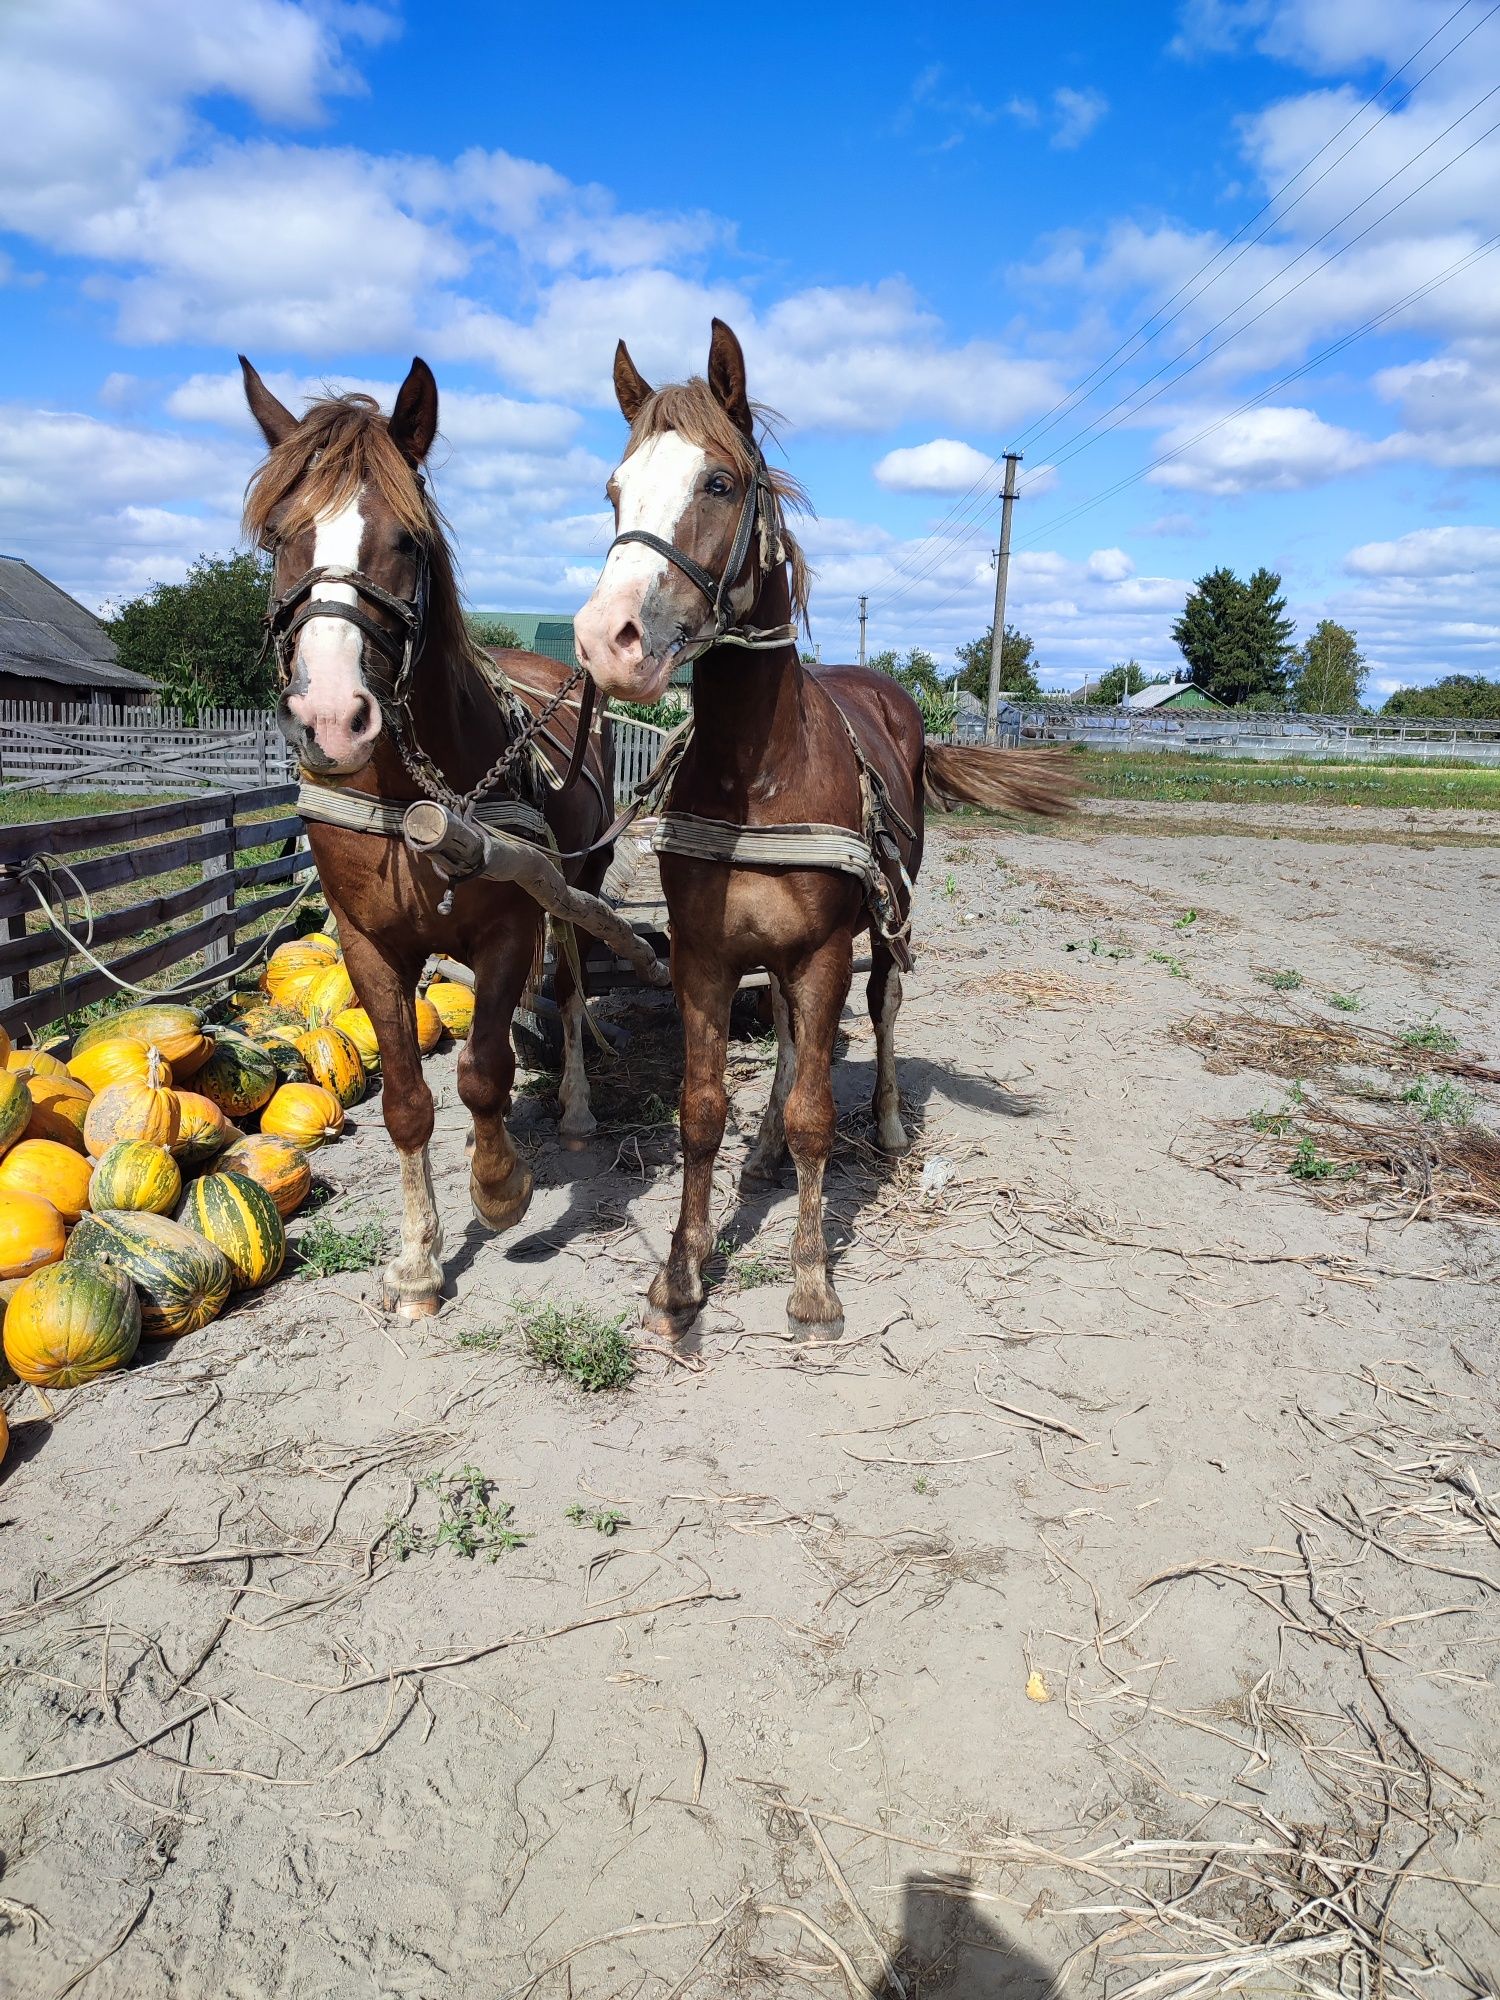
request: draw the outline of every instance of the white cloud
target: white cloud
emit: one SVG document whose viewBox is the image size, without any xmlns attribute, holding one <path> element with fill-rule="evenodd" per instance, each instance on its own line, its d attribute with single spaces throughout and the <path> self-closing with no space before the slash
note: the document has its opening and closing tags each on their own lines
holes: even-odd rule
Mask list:
<svg viewBox="0 0 1500 2000">
<path fill-rule="evenodd" d="M 1500 572 L 1500 527 L 1448 525 L 1411 531 L 1395 540 L 1369 543 L 1350 550 L 1343 565 L 1351 575 L 1388 578 L 1453 578 L 1481 572 Z"/>
<path fill-rule="evenodd" d="M 948 494 L 964 492 L 990 472 L 992 461 L 987 455 L 964 442 L 940 437 L 918 446 L 897 448 L 884 455 L 873 467 L 873 476 L 880 486 L 895 492 Z"/>
<path fill-rule="evenodd" d="M 1062 85 L 1052 93 L 1054 127 L 1049 144 L 1056 150 L 1073 150 L 1083 143 L 1108 111 L 1108 99 L 1099 91 L 1091 87 L 1081 90 Z"/>
<path fill-rule="evenodd" d="M 1230 418 L 1205 437 L 1185 444 L 1180 456 L 1150 472 L 1151 482 L 1166 487 L 1224 496 L 1252 491 L 1291 492 L 1361 469 L 1384 454 L 1387 449 L 1350 430 L 1326 423 L 1310 409 L 1294 407 L 1262 407 Z M 1194 438 L 1203 427 L 1202 415 L 1184 420 L 1166 433 L 1163 443 L 1169 449 Z"/>
</svg>

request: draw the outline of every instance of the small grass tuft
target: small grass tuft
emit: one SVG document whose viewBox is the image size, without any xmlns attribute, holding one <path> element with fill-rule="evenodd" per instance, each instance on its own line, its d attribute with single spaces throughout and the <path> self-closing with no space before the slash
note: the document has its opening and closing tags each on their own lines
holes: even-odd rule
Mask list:
<svg viewBox="0 0 1500 2000">
<path fill-rule="evenodd" d="M 1303 1181 L 1320 1182 L 1336 1179 L 1348 1179 L 1357 1176 L 1358 1168 L 1353 1165 L 1340 1166 L 1337 1162 L 1320 1151 L 1312 1139 L 1304 1136 L 1299 1142 L 1288 1163 L 1288 1171 L 1293 1177 Z"/>
<path fill-rule="evenodd" d="M 439 1511 L 434 1548 L 446 1548 L 467 1561 L 481 1554 L 492 1563 L 507 1551 L 525 1546 L 525 1538 L 509 1525 L 514 1511 L 512 1503 L 493 1500 L 493 1482 L 473 1465 L 464 1465 L 456 1475 L 430 1474 L 421 1481 L 423 1487 L 438 1498 Z"/>
<path fill-rule="evenodd" d="M 524 1351 L 538 1366 L 555 1369 L 587 1392 L 624 1388 L 636 1371 L 633 1347 L 625 1328 L 625 1316 L 607 1317 L 586 1302 L 533 1299 L 513 1307 L 509 1329 L 519 1334 Z"/>
<path fill-rule="evenodd" d="M 1064 949 L 1068 952 L 1086 952 L 1091 956 L 1120 960 L 1133 955 L 1129 947 L 1122 945 L 1109 945 L 1103 940 L 1097 937 L 1091 937 L 1086 940 L 1076 940 L 1065 943 Z"/>
<path fill-rule="evenodd" d="M 1401 1092 L 1400 1102 L 1417 1106 L 1420 1115 L 1425 1122 L 1462 1126 L 1471 1123 L 1476 1105 L 1474 1097 L 1449 1078 L 1437 1080 L 1421 1076 Z"/>
<path fill-rule="evenodd" d="M 1173 928 L 1180 930 L 1186 929 L 1194 925 L 1198 920 L 1198 913 L 1196 908 L 1190 908 L 1174 921 Z"/>
<path fill-rule="evenodd" d="M 1281 992 L 1300 990 L 1304 983 L 1302 974 L 1294 969 L 1284 968 L 1277 970 L 1260 973 L 1256 975 L 1261 982 L 1273 990 Z"/>
<path fill-rule="evenodd" d="M 1188 974 L 1180 959 L 1168 953 L 1154 950 L 1150 955 L 1151 962 L 1163 965 L 1174 978 L 1186 979 Z"/>
<path fill-rule="evenodd" d="M 347 1229 L 340 1227 L 328 1214 L 318 1214 L 302 1234 L 296 1246 L 299 1265 L 305 1275 L 318 1278 L 370 1269 L 380 1261 L 386 1247 L 387 1233 L 384 1222 L 371 1220 Z"/>
<path fill-rule="evenodd" d="M 1432 1018 L 1423 1023 L 1409 1025 L 1400 1032 L 1399 1039 L 1403 1047 L 1435 1053 L 1448 1054 L 1456 1053 L 1460 1047 L 1459 1038 Z"/>
<path fill-rule="evenodd" d="M 606 1537 L 613 1537 L 620 1526 L 629 1525 L 628 1518 L 620 1510 L 612 1508 L 590 1508 L 580 1502 L 574 1502 L 565 1509 L 565 1518 L 577 1527 L 591 1527 Z"/>
<path fill-rule="evenodd" d="M 1327 995 L 1328 1004 L 1340 1011 L 1348 1013 L 1357 1013 L 1362 1011 L 1362 1002 L 1357 995 L 1339 992 Z"/>
</svg>

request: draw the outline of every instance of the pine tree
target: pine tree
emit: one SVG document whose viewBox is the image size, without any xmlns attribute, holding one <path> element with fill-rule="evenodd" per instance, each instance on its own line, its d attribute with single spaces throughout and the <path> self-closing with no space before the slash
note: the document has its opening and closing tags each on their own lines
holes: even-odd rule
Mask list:
<svg viewBox="0 0 1500 2000">
<path fill-rule="evenodd" d="M 1260 567 L 1246 583 L 1225 566 L 1198 579 L 1171 634 L 1189 663 L 1194 684 L 1228 706 L 1280 707 L 1287 697 L 1286 670 L 1294 621 L 1286 617 L 1280 576 Z"/>
</svg>

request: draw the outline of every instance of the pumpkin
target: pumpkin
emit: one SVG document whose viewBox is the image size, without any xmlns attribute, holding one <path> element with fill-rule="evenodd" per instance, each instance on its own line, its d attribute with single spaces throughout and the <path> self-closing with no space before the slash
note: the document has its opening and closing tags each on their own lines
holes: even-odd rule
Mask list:
<svg viewBox="0 0 1500 2000">
<path fill-rule="evenodd" d="M 425 1055 L 432 1052 L 442 1040 L 444 1029 L 443 1020 L 437 1009 L 428 999 L 420 997 L 415 1000 L 415 1018 L 416 1036 L 420 1052 Z"/>
<path fill-rule="evenodd" d="M 272 1280 L 281 1269 L 287 1248 L 283 1221 L 271 1194 L 252 1178 L 222 1169 L 191 1182 L 179 1209 L 179 1218 L 225 1254 L 233 1270 L 235 1289 L 250 1289 Z"/>
<path fill-rule="evenodd" d="M 283 1219 L 292 1215 L 305 1199 L 311 1187 L 311 1171 L 304 1150 L 292 1140 L 263 1132 L 242 1138 L 221 1157 L 220 1170 L 254 1181 L 266 1191 Z"/>
<path fill-rule="evenodd" d="M 273 951 L 267 963 L 265 976 L 268 989 L 272 990 L 290 976 L 304 972 L 314 973 L 337 961 L 340 950 L 334 941 L 318 933 L 285 941 Z"/>
<path fill-rule="evenodd" d="M 50 1200 L 30 1192 L 0 1192 L 0 1278 L 22 1278 L 62 1257 L 68 1233 L 61 1214 Z"/>
<path fill-rule="evenodd" d="M 475 1008 L 475 992 L 460 983 L 452 981 L 434 981 L 427 989 L 425 997 L 437 1012 L 446 1031 L 456 1039 L 466 1039 L 472 1026 Z"/>
<path fill-rule="evenodd" d="M 294 1036 L 306 1031 L 307 1021 L 297 1009 L 261 998 L 258 1004 L 241 1014 L 236 1024 L 239 1031 L 252 1039 L 265 1041 L 274 1029 L 288 1029 Z"/>
<path fill-rule="evenodd" d="M 232 1124 L 218 1104 L 198 1091 L 175 1091 L 179 1114 L 179 1129 L 171 1150 L 181 1165 L 192 1168 L 212 1159 L 238 1136 L 238 1128 Z"/>
<path fill-rule="evenodd" d="M 218 1036 L 213 1053 L 193 1079 L 196 1091 L 212 1100 L 231 1119 L 248 1116 L 267 1103 L 278 1085 L 275 1067 L 267 1053 L 241 1033 L 227 1031 Z"/>
<path fill-rule="evenodd" d="M 23 1139 L 0 1160 L 0 1192 L 37 1194 L 52 1203 L 69 1226 L 87 1210 L 91 1165 L 87 1157 L 65 1144 L 44 1139 Z"/>
<path fill-rule="evenodd" d="M 66 1262 L 109 1265 L 127 1277 L 140 1294 L 142 1335 L 149 1338 L 177 1336 L 198 1330 L 221 1312 L 231 1288 L 233 1273 L 225 1254 L 192 1229 L 171 1218 L 147 1212 L 107 1211 L 84 1216 L 72 1233 Z"/>
<path fill-rule="evenodd" d="M 46 1075 L 61 1076 L 68 1074 L 66 1064 L 49 1051 L 35 1048 L 25 1047 L 12 1049 L 5 1059 L 5 1069 L 25 1080 L 34 1075 Z"/>
<path fill-rule="evenodd" d="M 300 1004 L 309 1023 L 315 1027 L 330 1023 L 336 1014 L 356 1002 L 355 989 L 346 966 L 340 961 L 319 971 L 302 994 Z"/>
<path fill-rule="evenodd" d="M 88 1191 L 88 1206 L 96 1212 L 112 1210 L 170 1213 L 180 1197 L 183 1182 L 177 1162 L 165 1148 L 142 1140 L 123 1140 L 110 1147 L 94 1165 Z"/>
<path fill-rule="evenodd" d="M 30 1276 L 13 1296 L 5 1313 L 3 1339 L 6 1360 L 19 1378 L 42 1389 L 75 1387 L 128 1363 L 137 1350 L 142 1330 L 142 1309 L 133 1283 L 125 1273 L 107 1264 L 57 1263 Z"/>
<path fill-rule="evenodd" d="M 280 1087 L 262 1112 L 260 1122 L 263 1133 L 290 1139 L 306 1151 L 328 1140 L 337 1138 L 343 1129 L 343 1108 L 332 1092 L 317 1084 L 289 1083 Z"/>
<path fill-rule="evenodd" d="M 306 1059 L 300 1052 L 294 1039 L 281 1039 L 290 1032 L 279 1029 L 259 1043 L 271 1060 L 279 1083 L 294 1082 L 307 1082 L 316 1080 Z M 308 1033 L 305 1022 L 301 1024 L 301 1033 Z"/>
<path fill-rule="evenodd" d="M 151 1064 L 151 1055 L 156 1053 L 161 1072 L 158 1082 L 166 1088 L 173 1081 L 170 1066 L 147 1042 L 136 1036 L 117 1036 L 94 1044 L 70 1059 L 67 1073 L 97 1094 L 107 1086 L 126 1081 L 146 1081 Z"/>
<path fill-rule="evenodd" d="M 80 1153 L 84 1151 L 83 1125 L 92 1094 L 86 1086 L 65 1075 L 61 1077 L 35 1075 L 25 1084 L 32 1106 L 23 1137 L 30 1139 L 45 1139 L 71 1146 Z"/>
<path fill-rule="evenodd" d="M 363 1062 L 354 1044 L 336 1028 L 324 1025 L 305 1034 L 295 1044 L 315 1081 L 331 1091 L 345 1110 L 356 1103 L 364 1096 L 365 1082 Z"/>
<path fill-rule="evenodd" d="M 367 1075 L 379 1070 L 380 1058 L 378 1039 L 368 1012 L 360 1006 L 342 1009 L 335 1017 L 331 1025 L 348 1038 L 357 1050 Z"/>
<path fill-rule="evenodd" d="M 285 1008 L 296 1009 L 306 1025 L 305 1016 L 301 1016 L 303 997 L 307 989 L 326 967 L 320 965 L 296 973 L 283 976 L 268 988 L 272 1003 Z"/>
<path fill-rule="evenodd" d="M 92 1024 L 75 1038 L 72 1051 L 75 1058 L 104 1043 L 122 1037 L 136 1038 L 158 1049 L 171 1068 L 174 1077 L 185 1076 L 205 1061 L 213 1045 L 204 1031 L 201 1017 L 193 1008 L 180 1004 L 159 1003 L 128 1008 Z"/>
<path fill-rule="evenodd" d="M 18 1076 L 8 1070 L 0 1073 L 0 1154 L 4 1153 L 22 1137 L 29 1123 L 33 1107 L 33 1101 L 26 1083 Z"/>
<path fill-rule="evenodd" d="M 171 1148 L 180 1131 L 180 1106 L 176 1095 L 164 1082 L 165 1066 L 152 1050 L 145 1081 L 131 1080 L 108 1084 L 90 1102 L 83 1121 L 86 1150 L 96 1159 L 120 1139 L 140 1139 Z M 106 1050 L 118 1045 L 105 1043 Z"/>
</svg>

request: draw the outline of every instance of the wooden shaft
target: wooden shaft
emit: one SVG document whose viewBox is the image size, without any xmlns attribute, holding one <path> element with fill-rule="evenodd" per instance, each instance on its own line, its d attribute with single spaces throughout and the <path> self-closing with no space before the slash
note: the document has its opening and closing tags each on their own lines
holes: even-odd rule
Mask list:
<svg viewBox="0 0 1500 2000">
<path fill-rule="evenodd" d="M 568 884 L 553 859 L 542 849 L 511 837 L 483 832 L 435 801 L 418 801 L 409 808 L 402 821 L 405 838 L 414 852 L 425 854 L 449 873 L 512 882 L 554 917 L 585 930 L 627 961 L 647 985 L 666 989 L 671 983 L 670 969 L 618 913 L 599 898 Z"/>
</svg>

